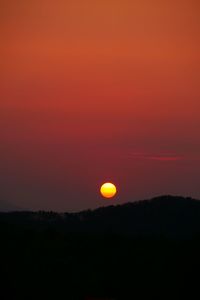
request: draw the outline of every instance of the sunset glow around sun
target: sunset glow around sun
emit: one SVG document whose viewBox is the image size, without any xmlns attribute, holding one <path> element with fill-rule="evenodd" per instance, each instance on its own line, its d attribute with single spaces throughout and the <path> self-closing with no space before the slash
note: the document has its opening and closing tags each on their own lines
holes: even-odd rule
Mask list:
<svg viewBox="0 0 200 300">
<path fill-rule="evenodd" d="M 106 198 L 112 198 L 116 195 L 117 191 L 117 190 L 115 185 L 111 183 L 104 183 L 101 187 L 100 191 L 102 196 Z"/>
</svg>

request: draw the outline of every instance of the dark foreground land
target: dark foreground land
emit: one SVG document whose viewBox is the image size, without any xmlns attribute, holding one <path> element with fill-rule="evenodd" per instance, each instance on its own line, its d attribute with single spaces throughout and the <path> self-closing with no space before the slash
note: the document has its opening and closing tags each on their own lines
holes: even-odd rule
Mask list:
<svg viewBox="0 0 200 300">
<path fill-rule="evenodd" d="M 0 213 L 0 300 L 35 299 L 67 299 L 71 300 L 118 299 L 126 300 L 131 299 L 168 299 L 200 299 L 200 201 L 187 198 L 166 196 L 146 201 L 126 204 L 121 206 L 103 208 L 93 211 L 87 211 L 75 214 L 61 214 L 42 212 L 35 213 L 31 212 Z"/>
</svg>

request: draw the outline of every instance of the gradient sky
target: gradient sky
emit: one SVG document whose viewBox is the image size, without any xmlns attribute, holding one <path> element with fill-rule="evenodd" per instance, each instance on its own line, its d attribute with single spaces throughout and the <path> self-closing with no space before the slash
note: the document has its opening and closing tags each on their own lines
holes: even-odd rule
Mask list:
<svg viewBox="0 0 200 300">
<path fill-rule="evenodd" d="M 0 201 L 11 203 L 22 209 L 72 211 L 97 207 L 102 205 L 122 203 L 164 194 L 176 194 L 200 198 L 200 27 L 200 2 L 196 0 L 80 0 L 0 0 L 0 31 L 1 35 L 0 64 Z M 119 192 L 115 200 L 103 200 L 98 192 L 99 185 L 106 181 L 111 181 L 117 184 Z"/>
</svg>

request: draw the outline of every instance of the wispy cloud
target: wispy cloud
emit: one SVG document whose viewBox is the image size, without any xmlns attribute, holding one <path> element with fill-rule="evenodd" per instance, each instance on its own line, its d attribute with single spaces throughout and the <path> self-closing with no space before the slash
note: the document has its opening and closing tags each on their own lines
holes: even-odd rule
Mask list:
<svg viewBox="0 0 200 300">
<path fill-rule="evenodd" d="M 145 158 L 148 159 L 152 160 L 165 161 L 177 161 L 182 160 L 185 158 L 182 156 L 175 155 L 171 156 L 168 156 L 158 155 L 156 156 L 149 156 Z"/>
<path fill-rule="evenodd" d="M 136 152 L 132 152 L 131 154 L 130 152 L 130 157 L 136 158 L 137 159 L 161 161 L 165 162 L 170 161 L 178 161 L 183 160 L 186 158 L 182 155 L 181 155 L 174 153 L 163 152 L 161 153 L 154 153 Z"/>
</svg>

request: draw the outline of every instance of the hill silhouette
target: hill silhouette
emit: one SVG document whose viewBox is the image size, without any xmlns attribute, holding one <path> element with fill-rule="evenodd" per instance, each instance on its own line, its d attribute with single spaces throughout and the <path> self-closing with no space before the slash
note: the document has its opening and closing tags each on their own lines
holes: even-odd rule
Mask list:
<svg viewBox="0 0 200 300">
<path fill-rule="evenodd" d="M 16 225 L 27 225 L 25 226 L 42 229 L 53 228 L 59 230 L 68 232 L 91 233 L 102 233 L 129 234 L 138 236 L 143 235 L 154 235 L 174 237 L 188 237 L 200 233 L 200 201 L 194 199 L 175 196 L 162 196 L 151 199 L 114 206 L 102 207 L 95 210 L 89 210 L 76 213 L 60 213 L 40 211 L 41 212 L 22 212 L 0 213 L 0 221 L 5 224 L 10 222 Z"/>
<path fill-rule="evenodd" d="M 0 212 L 5 212 L 14 211 L 18 211 L 22 210 L 21 208 L 8 201 L 7 201 L 0 199 Z"/>
<path fill-rule="evenodd" d="M 38 299 L 65 299 L 69 300 L 104 299 L 122 300 L 139 299 L 160 299 L 164 300 L 173 299 L 199 299 L 200 237 L 200 201 L 189 198 L 167 196 L 163 196 L 148 200 L 114 206 L 104 207 L 91 211 L 84 211 L 76 213 L 34 212 L 22 212 L 0 213 L 0 236 L 1 240 L 0 255 L 0 299 L 18 300 L 25 299 L 33 300 Z"/>
</svg>

